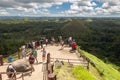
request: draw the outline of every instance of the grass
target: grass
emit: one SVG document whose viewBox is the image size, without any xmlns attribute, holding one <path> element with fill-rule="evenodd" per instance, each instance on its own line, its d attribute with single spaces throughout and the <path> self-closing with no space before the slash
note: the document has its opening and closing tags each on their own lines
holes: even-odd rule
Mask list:
<svg viewBox="0 0 120 80">
<path fill-rule="evenodd" d="M 54 73 L 57 74 L 57 80 L 97 80 L 91 73 L 90 74 L 88 70 L 87 70 L 82 66 L 73 66 L 71 67 L 67 64 L 63 65 L 60 69 L 56 69 L 55 68 Z"/>
<path fill-rule="evenodd" d="M 89 65 L 89 72 L 96 77 L 97 80 L 103 80 L 101 76 L 96 68 L 90 64 Z"/>
<path fill-rule="evenodd" d="M 111 66 L 120 72 L 120 66 L 114 65 L 116 64 L 108 63 L 109 66 Z"/>
<path fill-rule="evenodd" d="M 94 56 L 89 53 L 82 50 L 78 50 L 83 54 L 88 58 L 89 58 L 91 63 L 94 64 L 95 69 L 96 68 L 100 75 L 102 79 L 103 80 L 120 80 L 120 72 L 119 72 L 110 65 L 105 63 L 101 60 Z"/>
<path fill-rule="evenodd" d="M 76 80 L 72 74 L 72 72 L 71 74 L 72 68 L 68 67 L 67 65 L 63 65 L 60 69 L 55 69 L 54 72 L 57 76 L 57 80 Z"/>
<path fill-rule="evenodd" d="M 76 80 L 97 80 L 94 76 L 87 71 L 84 67 L 80 66 L 76 66 L 75 68 L 74 66 L 73 73 L 72 71 L 74 78 L 75 76 Z"/>
</svg>

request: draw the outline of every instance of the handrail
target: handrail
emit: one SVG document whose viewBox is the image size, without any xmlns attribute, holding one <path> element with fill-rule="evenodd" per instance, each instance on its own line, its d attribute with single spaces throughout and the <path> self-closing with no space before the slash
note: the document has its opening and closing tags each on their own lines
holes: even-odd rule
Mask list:
<svg viewBox="0 0 120 80">
<path fill-rule="evenodd" d="M 17 73 L 18 74 L 23 73 L 25 72 L 0 72 L 0 74 L 6 74 Z"/>
<path fill-rule="evenodd" d="M 55 59 L 58 60 L 56 59 L 61 60 L 66 60 L 69 64 L 72 63 L 76 63 L 76 64 L 80 63 L 85 67 L 88 69 L 89 69 L 89 62 L 87 61 L 85 62 L 84 60 L 76 59 L 70 59 L 58 58 L 49 58 L 51 59 Z M 78 62 L 79 61 L 83 61 L 82 62 Z M 73 62 L 76 61 L 77 61 L 77 62 Z M 52 60 L 51 62 L 53 62 Z M 70 61 L 71 60 L 73 61 Z"/>
<path fill-rule="evenodd" d="M 23 73 L 25 72 L 0 72 L 0 80 L 2 80 L 2 74 L 14 74 L 12 73 L 17 74 L 22 74 L 22 80 L 24 80 L 24 78 Z M 14 79 L 17 80 L 17 78 Z"/>
<path fill-rule="evenodd" d="M 50 58 L 53 59 L 57 59 L 68 60 L 68 59 L 64 58 Z M 76 61 L 80 60 L 83 61 L 80 59 L 69 59 L 70 60 L 75 60 Z"/>
</svg>

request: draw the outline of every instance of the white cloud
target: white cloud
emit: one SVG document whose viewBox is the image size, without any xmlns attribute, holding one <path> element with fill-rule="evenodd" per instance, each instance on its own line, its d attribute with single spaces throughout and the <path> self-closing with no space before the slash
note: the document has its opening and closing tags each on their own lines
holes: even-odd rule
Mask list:
<svg viewBox="0 0 120 80">
<path fill-rule="evenodd" d="M 67 15 L 78 16 L 85 16 L 92 15 L 96 15 L 96 12 L 95 14 L 93 6 L 97 6 L 96 5 L 95 3 L 90 1 L 91 0 L 77 0 L 77 2 L 72 4 L 70 7 L 70 9 L 64 12 L 61 12 L 67 14 Z"/>
<path fill-rule="evenodd" d="M 0 15 L 8 15 L 9 13 L 5 10 L 0 10 Z"/>
<path fill-rule="evenodd" d="M 0 0 L 0 15 L 8 15 L 12 14 L 19 15 L 17 14 L 22 15 L 38 15 L 55 16 L 94 16 L 101 15 L 101 16 L 110 14 L 113 15 L 120 14 L 120 0 L 98 0 L 96 1 L 100 1 L 104 4 L 101 6 L 97 6 L 97 4 L 91 0 Z M 55 14 L 51 14 L 49 10 L 47 9 L 54 5 L 62 5 L 63 3 L 64 2 L 69 2 L 73 4 L 71 5 L 69 10 L 63 11 L 61 13 Z M 56 9 L 59 9 L 59 7 L 56 7 Z M 14 12 L 16 13 L 13 13 Z"/>
<path fill-rule="evenodd" d="M 102 8 L 108 8 L 109 7 L 109 3 L 107 2 L 105 3 L 103 3 Z"/>
<path fill-rule="evenodd" d="M 74 4 L 70 6 L 70 9 L 73 10 L 79 10 L 80 9 L 78 5 L 76 4 Z"/>
</svg>

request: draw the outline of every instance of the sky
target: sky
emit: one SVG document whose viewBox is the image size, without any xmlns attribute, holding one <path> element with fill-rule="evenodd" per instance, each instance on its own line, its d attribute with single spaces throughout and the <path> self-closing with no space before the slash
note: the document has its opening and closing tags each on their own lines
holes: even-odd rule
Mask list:
<svg viewBox="0 0 120 80">
<path fill-rule="evenodd" d="M 120 0 L 0 0 L 0 16 L 24 16 L 41 17 L 45 16 L 50 17 L 120 17 Z"/>
</svg>

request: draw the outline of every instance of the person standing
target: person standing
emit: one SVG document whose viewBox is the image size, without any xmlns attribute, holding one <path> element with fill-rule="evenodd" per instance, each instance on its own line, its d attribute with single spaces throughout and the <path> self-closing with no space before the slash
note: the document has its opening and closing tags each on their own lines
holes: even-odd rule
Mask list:
<svg viewBox="0 0 120 80">
<path fill-rule="evenodd" d="M 43 64 L 45 61 L 46 55 L 46 51 L 44 46 L 42 53 L 42 58 Z"/>
<path fill-rule="evenodd" d="M 35 59 L 38 64 L 37 54 L 37 50 L 35 49 L 34 48 L 32 52 Z"/>
<path fill-rule="evenodd" d="M 32 41 L 32 48 L 35 48 L 35 41 Z"/>
<path fill-rule="evenodd" d="M 72 45 L 72 37 L 69 37 L 68 39 L 69 47 L 73 46 Z"/>
<path fill-rule="evenodd" d="M 45 41 L 46 47 L 48 43 L 48 39 L 46 37 Z"/>
<path fill-rule="evenodd" d="M 24 46 L 22 49 L 22 59 L 25 58 L 26 58 L 26 50 Z"/>
<path fill-rule="evenodd" d="M 64 41 L 62 40 L 60 41 L 61 47 L 62 50 L 64 47 Z"/>
<path fill-rule="evenodd" d="M 41 47 L 42 50 L 43 46 L 43 39 L 41 39 L 40 38 L 39 43 Z"/>
<path fill-rule="evenodd" d="M 75 41 L 76 40 L 73 40 L 72 45 L 72 50 L 75 51 L 77 47 L 77 45 Z"/>
<path fill-rule="evenodd" d="M 31 53 L 29 57 L 29 64 L 30 64 L 32 69 L 31 72 L 31 73 L 36 70 L 34 68 L 33 65 L 35 60 L 35 56 L 34 58 L 33 53 Z"/>
</svg>

